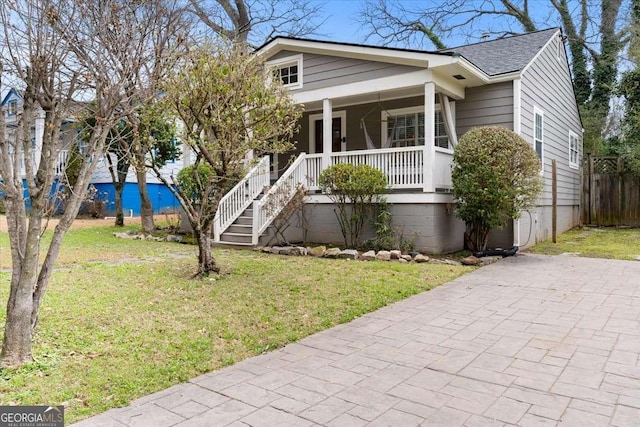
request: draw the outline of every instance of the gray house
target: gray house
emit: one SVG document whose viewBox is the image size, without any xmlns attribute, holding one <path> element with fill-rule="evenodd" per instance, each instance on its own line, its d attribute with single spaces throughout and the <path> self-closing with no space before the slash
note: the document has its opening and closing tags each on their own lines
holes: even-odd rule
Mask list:
<svg viewBox="0 0 640 427">
<path fill-rule="evenodd" d="M 393 215 L 393 223 L 406 238 L 412 239 L 419 249 L 436 253 L 462 249 L 464 224 L 456 218 L 451 190 L 451 161 L 458 138 L 474 126 L 500 125 L 512 129 L 532 144 L 541 159 L 545 186 L 537 207 L 492 236 L 494 247 L 527 246 L 551 236 L 551 161 L 556 159 L 558 182 L 558 232 L 578 225 L 582 145 L 582 128 L 561 31 L 556 28 L 433 52 L 279 37 L 262 46 L 258 51 L 275 70 L 297 103 L 304 105 L 305 112 L 302 118 L 295 152 L 266 159 L 248 176 L 242 188 L 257 187 L 253 192 L 241 194 L 244 199 L 252 199 L 259 190 L 255 176 L 269 174 L 276 187 L 301 182 L 309 189 L 306 239 L 315 242 L 340 243 L 342 238 L 329 197 L 318 192 L 318 177 L 322 170 L 336 163 L 366 163 L 382 170 L 387 176 L 391 191 L 387 196 Z M 239 196 L 231 195 L 222 203 L 215 235 L 217 241 L 257 243 L 273 215 L 264 212 L 264 200 L 238 205 Z"/>
</svg>

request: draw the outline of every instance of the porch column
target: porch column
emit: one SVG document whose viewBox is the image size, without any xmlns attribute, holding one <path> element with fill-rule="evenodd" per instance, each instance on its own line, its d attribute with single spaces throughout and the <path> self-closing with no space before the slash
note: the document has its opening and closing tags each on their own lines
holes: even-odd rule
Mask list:
<svg viewBox="0 0 640 427">
<path fill-rule="evenodd" d="M 332 142 L 332 103 L 330 99 L 326 98 L 323 101 L 323 148 L 321 164 L 321 169 L 324 170 L 328 168 L 331 164 Z"/>
<path fill-rule="evenodd" d="M 435 191 L 434 185 L 435 163 L 435 84 L 432 80 L 425 83 L 424 92 L 424 105 L 425 127 L 425 142 L 423 156 L 423 192 L 427 193 Z"/>
</svg>

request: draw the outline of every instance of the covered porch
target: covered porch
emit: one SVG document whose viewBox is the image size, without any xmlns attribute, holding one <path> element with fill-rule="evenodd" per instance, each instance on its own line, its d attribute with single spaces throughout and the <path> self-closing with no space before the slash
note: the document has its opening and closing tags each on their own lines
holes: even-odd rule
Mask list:
<svg viewBox="0 0 640 427">
<path fill-rule="evenodd" d="M 302 92 L 293 91 L 292 95 L 297 103 L 304 105 L 306 111 L 300 123 L 300 133 L 296 136 L 297 150 L 289 155 L 298 158 L 303 152 L 308 190 L 319 190 L 319 175 L 327 168 L 338 163 L 367 164 L 380 170 L 386 175 L 390 190 L 430 193 L 447 193 L 451 191 L 451 166 L 454 148 L 457 142 L 455 111 L 456 100 L 464 99 L 465 87 L 426 68 L 399 76 Z M 274 171 L 280 166 L 284 169 L 289 162 L 286 155 L 275 160 Z"/>
</svg>

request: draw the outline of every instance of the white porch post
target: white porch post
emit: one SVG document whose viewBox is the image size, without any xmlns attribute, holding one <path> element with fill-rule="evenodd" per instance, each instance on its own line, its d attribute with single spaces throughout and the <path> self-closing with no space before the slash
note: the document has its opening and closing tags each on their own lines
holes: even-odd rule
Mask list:
<svg viewBox="0 0 640 427">
<path fill-rule="evenodd" d="M 321 169 L 324 170 L 328 168 L 331 164 L 332 142 L 332 103 L 330 99 L 326 98 L 323 101 L 323 151 L 322 156 Z"/>
<path fill-rule="evenodd" d="M 430 193 L 435 191 L 434 185 L 435 163 L 435 83 L 432 81 L 425 82 L 424 91 L 425 141 L 423 156 L 423 192 Z M 431 74 L 429 71 L 429 78 L 431 79 Z"/>
</svg>

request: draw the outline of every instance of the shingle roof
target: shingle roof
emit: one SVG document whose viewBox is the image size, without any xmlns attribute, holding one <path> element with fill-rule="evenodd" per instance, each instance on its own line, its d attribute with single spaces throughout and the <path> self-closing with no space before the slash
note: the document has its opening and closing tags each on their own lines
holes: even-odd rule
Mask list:
<svg viewBox="0 0 640 427">
<path fill-rule="evenodd" d="M 439 52 L 446 53 L 454 53 L 459 54 L 468 60 L 487 74 L 493 76 L 522 70 L 534 57 L 543 46 L 549 41 L 553 34 L 559 30 L 558 28 L 551 28 L 549 29 L 488 41 L 452 48 L 444 49 Z"/>
</svg>

